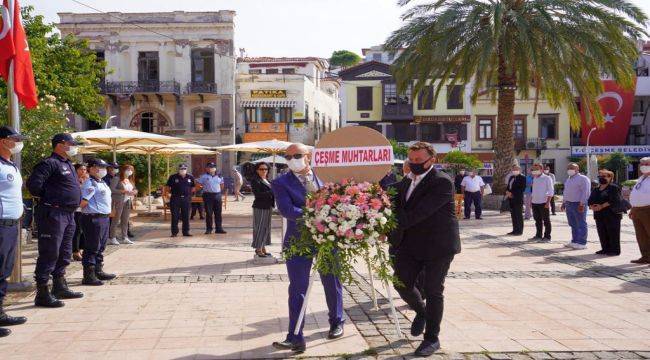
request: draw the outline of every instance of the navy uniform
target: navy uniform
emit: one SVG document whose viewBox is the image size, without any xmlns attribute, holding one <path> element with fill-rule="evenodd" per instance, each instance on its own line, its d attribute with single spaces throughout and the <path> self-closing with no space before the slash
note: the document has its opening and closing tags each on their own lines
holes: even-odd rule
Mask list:
<svg viewBox="0 0 650 360">
<path fill-rule="evenodd" d="M 34 197 L 40 197 L 36 212 L 36 222 L 38 233 L 38 257 L 36 262 L 35 275 L 37 290 L 35 301 L 35 306 L 54 307 L 60 307 L 65 304 L 58 299 L 67 299 L 84 297 L 82 293 L 71 291 L 68 287 L 65 278 L 65 270 L 70 262 L 72 251 L 72 240 L 75 230 L 74 211 L 79 206 L 81 198 L 81 191 L 76 172 L 72 164 L 61 152 L 70 157 L 76 155 L 77 143 L 70 134 L 64 133 L 55 135 L 52 140 L 52 145 L 55 151 L 50 156 L 37 164 L 27 182 L 27 188 Z M 52 294 L 48 288 L 48 282 L 51 275 L 53 279 Z"/>
<path fill-rule="evenodd" d="M 84 249 L 82 261 L 83 267 L 83 277 L 82 284 L 87 285 L 103 285 L 102 280 L 112 280 L 116 275 L 105 273 L 103 270 L 103 254 L 108 240 L 110 223 L 109 218 L 111 211 L 111 190 L 108 184 L 104 182 L 103 177 L 109 164 L 101 159 L 93 159 L 88 162 L 89 175 L 89 179 L 84 182 L 81 187 L 82 199 L 81 227 L 85 236 Z"/>
<path fill-rule="evenodd" d="M 171 175 L 168 179 L 167 184 L 171 193 L 169 208 L 171 213 L 171 233 L 172 237 L 176 237 L 179 231 L 178 226 L 179 218 L 182 222 L 182 232 L 183 236 L 190 236 L 190 218 L 189 220 L 192 193 L 195 186 L 195 181 L 193 176 L 187 173 L 187 165 L 183 164 L 178 166 L 179 173 Z"/>
<path fill-rule="evenodd" d="M 208 163 L 207 168 L 209 171 L 201 175 L 197 181 L 202 187 L 202 197 L 206 212 L 206 234 L 212 233 L 214 221 L 214 232 L 224 234 L 226 233 L 222 227 L 222 202 L 221 193 L 223 185 L 223 179 L 216 172 L 216 163 Z"/>
<path fill-rule="evenodd" d="M 7 280 L 10 276 L 13 268 L 16 255 L 16 247 L 19 240 L 19 223 L 24 210 L 22 198 L 22 179 L 20 171 L 10 159 L 10 155 L 21 152 L 23 137 L 10 127 L 0 127 L 0 326 L 20 325 L 26 322 L 26 317 L 12 317 L 6 314 L 3 309 L 3 303 L 7 290 Z M 0 327 L 0 338 L 9 335 L 11 331 Z"/>
</svg>

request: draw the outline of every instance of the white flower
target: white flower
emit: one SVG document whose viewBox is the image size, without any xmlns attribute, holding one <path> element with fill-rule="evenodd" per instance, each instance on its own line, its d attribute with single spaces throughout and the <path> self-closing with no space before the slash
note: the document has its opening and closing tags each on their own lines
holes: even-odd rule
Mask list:
<svg viewBox="0 0 650 360">
<path fill-rule="evenodd" d="M 336 223 L 332 222 L 331 221 L 328 225 L 328 228 L 334 231 L 338 228 L 337 227 Z"/>
<path fill-rule="evenodd" d="M 381 225 L 385 225 L 387 222 L 387 218 L 382 216 L 382 217 L 379 218 L 379 221 Z"/>
<path fill-rule="evenodd" d="M 386 208 L 384 211 L 384 213 L 386 216 L 390 216 L 392 214 L 392 210 L 390 208 Z"/>
<path fill-rule="evenodd" d="M 360 229 L 356 229 L 355 234 L 356 235 L 361 236 L 359 235 L 363 235 L 363 231 Z"/>
<path fill-rule="evenodd" d="M 329 241 L 333 241 L 335 240 L 335 236 L 333 235 L 328 235 L 327 238 Z"/>
</svg>

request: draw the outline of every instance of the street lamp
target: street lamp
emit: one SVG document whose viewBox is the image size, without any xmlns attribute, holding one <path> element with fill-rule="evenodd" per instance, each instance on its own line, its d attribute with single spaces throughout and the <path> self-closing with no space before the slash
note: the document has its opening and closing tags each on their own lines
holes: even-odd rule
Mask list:
<svg viewBox="0 0 650 360">
<path fill-rule="evenodd" d="M 105 128 L 106 130 L 111 122 L 111 120 L 117 117 L 117 115 L 113 115 L 109 117 L 105 125 Z"/>
<path fill-rule="evenodd" d="M 590 147 L 589 142 L 590 144 L 590 138 L 592 134 L 597 128 L 598 127 L 594 127 L 592 128 L 591 128 L 588 134 L 586 142 L 586 146 L 585 151 L 586 149 L 587 163 L 587 176 L 590 177 L 590 181 L 591 179 L 591 164 L 590 151 Z"/>
</svg>

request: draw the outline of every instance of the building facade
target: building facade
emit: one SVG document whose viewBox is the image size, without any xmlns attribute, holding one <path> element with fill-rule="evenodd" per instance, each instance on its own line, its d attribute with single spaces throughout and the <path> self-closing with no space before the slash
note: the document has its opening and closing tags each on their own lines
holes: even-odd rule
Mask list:
<svg viewBox="0 0 650 360">
<path fill-rule="evenodd" d="M 236 83 L 237 87 L 237 135 L 241 142 L 246 142 L 275 139 L 313 145 L 323 134 L 339 128 L 340 110 L 339 89 L 340 85 L 338 79 L 327 76 L 328 60 L 314 57 L 294 58 L 279 58 L 261 57 L 253 58 L 243 57 L 238 60 Z"/>
<path fill-rule="evenodd" d="M 106 97 L 104 114 L 111 119 L 107 125 L 117 127 L 180 137 L 207 146 L 229 145 L 235 143 L 235 78 L 236 58 L 234 54 L 234 11 L 223 10 L 215 12 L 192 12 L 120 13 L 92 14 L 59 13 L 60 22 L 57 26 L 63 36 L 70 34 L 89 41 L 89 45 L 107 65 L 105 78 L 101 85 L 101 91 Z M 96 128 L 97 124 L 76 117 L 72 120 L 75 128 L 81 131 Z M 192 167 L 202 169 L 207 161 L 213 161 L 213 157 L 192 156 Z M 235 158 L 226 153 L 221 158 L 220 166 L 224 169 L 230 169 Z"/>
</svg>

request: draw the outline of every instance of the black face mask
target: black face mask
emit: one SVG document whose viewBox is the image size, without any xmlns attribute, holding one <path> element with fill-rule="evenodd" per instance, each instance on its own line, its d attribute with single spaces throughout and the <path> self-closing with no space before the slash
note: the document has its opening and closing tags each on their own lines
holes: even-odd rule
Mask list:
<svg viewBox="0 0 650 360">
<path fill-rule="evenodd" d="M 604 184 L 603 185 L 608 183 L 608 179 L 604 177 L 600 176 L 599 178 L 598 176 L 598 180 L 600 184 Z"/>
<path fill-rule="evenodd" d="M 409 166 L 412 173 L 416 175 L 420 175 L 426 172 L 428 169 L 425 168 L 424 165 L 427 162 L 432 158 L 430 156 L 430 158 L 426 160 L 421 163 L 409 163 Z"/>
</svg>

